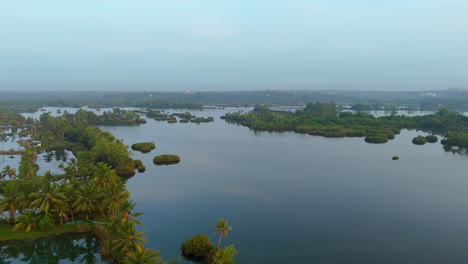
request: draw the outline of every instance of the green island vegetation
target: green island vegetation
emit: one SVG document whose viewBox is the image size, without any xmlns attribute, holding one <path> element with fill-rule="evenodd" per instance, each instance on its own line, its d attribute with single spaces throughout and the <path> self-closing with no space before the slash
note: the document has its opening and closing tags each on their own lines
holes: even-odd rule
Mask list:
<svg viewBox="0 0 468 264">
<path fill-rule="evenodd" d="M 416 137 L 415 137 L 412 139 L 412 143 L 416 145 L 424 145 L 426 142 L 426 138 L 424 136 L 420 136 L 420 135 Z"/>
<path fill-rule="evenodd" d="M 362 112 L 353 113 L 340 110 L 339 106 L 333 103 L 308 103 L 305 108 L 294 112 L 290 111 L 275 111 L 263 106 L 256 106 L 251 112 L 240 112 L 228 113 L 220 118 L 230 122 L 243 125 L 255 130 L 264 131 L 293 131 L 299 133 L 307 133 L 311 135 L 320 135 L 326 137 L 365 137 L 365 141 L 371 143 L 383 143 L 394 138 L 399 133 L 401 129 L 414 129 L 441 135 L 445 138 L 440 142 L 447 148 L 455 147 L 462 148 L 468 148 L 468 118 L 460 113 L 443 108 L 440 108 L 436 113 L 422 116 L 409 116 L 392 114 L 388 116 L 376 117 L 370 114 Z"/>
<path fill-rule="evenodd" d="M 438 141 L 438 137 L 434 135 L 427 135 L 425 138 L 428 143 L 436 143 Z"/>
<path fill-rule="evenodd" d="M 143 153 L 148 153 L 156 147 L 155 143 L 151 142 L 142 142 L 140 143 L 136 143 L 131 145 L 131 149 L 134 150 L 139 151 Z"/>
<path fill-rule="evenodd" d="M 136 168 L 140 171 L 145 169 L 142 161 L 131 159 L 128 147 L 109 133 L 91 125 L 95 124 L 110 123 L 108 117 L 104 118 L 80 109 L 76 114 L 63 113 L 63 116 L 53 117 L 46 113 L 42 114 L 39 120 L 29 119 L 24 121 L 34 139 L 41 142 L 40 146 L 32 144 L 24 144 L 25 148 L 19 167 L 19 172 L 9 166 L 4 167 L 0 175 L 0 241 L 33 239 L 68 233 L 91 232 L 98 240 L 102 256 L 116 263 L 154 263 L 162 261 L 159 251 L 147 249 L 142 244 L 147 240 L 143 235 L 145 231 L 137 231 L 135 226 L 143 224 L 136 218 L 142 214 L 133 212 L 135 205 L 130 199 L 130 194 L 127 190 L 125 180 L 121 176 L 133 175 Z M 39 151 L 59 151 L 65 149 L 70 150 L 76 156 L 58 167 L 65 172 L 59 175 L 52 175 L 49 170 L 43 175 L 38 175 L 37 155 Z M 113 119 L 126 124 L 126 119 L 137 120 L 133 114 L 120 113 L 126 118 Z M 178 263 L 177 259 L 165 263 Z"/>
<path fill-rule="evenodd" d="M 149 118 L 153 118 L 157 121 L 166 121 L 169 123 L 177 123 L 177 118 L 179 118 L 179 122 L 182 123 L 187 123 L 191 122 L 199 124 L 200 123 L 209 122 L 213 122 L 215 118 L 211 117 L 197 117 L 189 112 L 179 113 L 173 113 L 171 114 L 157 110 L 148 109 L 145 113 L 145 111 L 138 111 L 138 113 L 144 114 Z"/>
<path fill-rule="evenodd" d="M 161 155 L 154 157 L 153 162 L 154 164 L 159 165 L 165 165 L 176 164 L 180 162 L 180 157 L 176 155 L 172 155 L 164 154 L 166 155 Z"/>
<path fill-rule="evenodd" d="M 188 239 L 182 244 L 181 249 L 183 255 L 186 259 L 195 261 L 195 262 L 207 264 L 234 264 L 234 257 L 238 254 L 233 244 L 223 248 L 220 247 L 222 237 L 223 238 L 228 236 L 230 230 L 232 230 L 232 227 L 228 226 L 228 220 L 220 219 L 214 227 L 216 228 L 214 234 L 220 233 L 220 237 L 217 246 L 214 246 L 211 242 L 209 238 L 206 234 L 199 234 L 192 237 Z"/>
<path fill-rule="evenodd" d="M 398 160 L 399 158 L 399 156 L 394 156 L 393 155 L 392 160 Z"/>
<path fill-rule="evenodd" d="M 194 118 L 189 121 L 191 122 L 196 123 L 200 124 L 198 123 L 214 122 L 214 118 L 212 117 L 196 117 L 198 118 Z"/>
</svg>

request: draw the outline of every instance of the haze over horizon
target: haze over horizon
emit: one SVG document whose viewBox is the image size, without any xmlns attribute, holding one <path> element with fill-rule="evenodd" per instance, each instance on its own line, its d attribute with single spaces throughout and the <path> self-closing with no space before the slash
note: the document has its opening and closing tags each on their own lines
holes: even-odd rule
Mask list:
<svg viewBox="0 0 468 264">
<path fill-rule="evenodd" d="M 35 2 L 17 1 L 0 1 L 0 90 L 142 90 L 172 91 L 197 90 L 202 91 L 265 90 L 270 89 L 293 90 L 440 90 L 456 87 L 468 87 L 468 34 L 468 2 L 460 0 L 410 0 L 406 1 L 350 0 L 311 1 L 299 0 L 284 1 L 276 0 L 212 0 L 198 1 L 176 0 L 167 1 L 151 0 L 132 1 L 114 0 L 93 1 L 89 0 L 73 1 L 44 0 Z"/>
</svg>

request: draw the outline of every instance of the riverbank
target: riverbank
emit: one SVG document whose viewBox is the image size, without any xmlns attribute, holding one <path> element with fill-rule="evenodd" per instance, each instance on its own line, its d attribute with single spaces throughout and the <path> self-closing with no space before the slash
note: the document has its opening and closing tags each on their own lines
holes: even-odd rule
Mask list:
<svg viewBox="0 0 468 264">
<path fill-rule="evenodd" d="M 31 239 L 36 239 L 59 235 L 70 233 L 83 233 L 77 230 L 77 225 L 75 224 L 69 225 L 55 226 L 52 230 L 48 231 L 32 230 L 29 232 L 21 231 L 15 232 L 11 232 L 13 225 L 5 223 L 0 223 L 0 241 L 24 240 Z"/>
</svg>

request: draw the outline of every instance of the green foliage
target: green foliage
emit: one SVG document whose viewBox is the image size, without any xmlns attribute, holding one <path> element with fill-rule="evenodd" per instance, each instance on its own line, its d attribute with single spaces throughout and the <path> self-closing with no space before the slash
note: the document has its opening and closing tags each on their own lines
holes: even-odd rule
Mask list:
<svg viewBox="0 0 468 264">
<path fill-rule="evenodd" d="M 212 117 L 206 117 L 208 118 L 202 117 L 196 117 L 198 118 L 191 119 L 190 122 L 197 123 L 213 122 L 214 120 L 214 118 Z"/>
<path fill-rule="evenodd" d="M 153 162 L 154 164 L 159 165 L 163 165 L 176 164 L 180 162 L 180 157 L 176 155 L 161 155 L 154 157 Z"/>
<path fill-rule="evenodd" d="M 235 249 L 234 245 L 230 245 L 221 250 L 218 251 L 213 257 L 211 264 L 233 264 L 235 263 L 234 259 L 238 254 L 237 250 Z"/>
<path fill-rule="evenodd" d="M 48 231 L 52 230 L 55 226 L 55 222 L 54 217 L 50 214 L 45 214 L 39 221 L 39 227 L 41 231 Z"/>
<path fill-rule="evenodd" d="M 149 142 L 143 142 L 141 143 L 136 143 L 131 145 L 131 149 L 134 150 L 139 151 L 143 153 L 148 153 L 156 147 L 155 143 Z"/>
<path fill-rule="evenodd" d="M 370 134 L 372 135 L 368 135 L 365 137 L 365 141 L 369 143 L 384 143 L 388 141 L 388 135 L 384 134 Z"/>
<path fill-rule="evenodd" d="M 422 136 L 416 136 L 418 137 L 414 137 L 412 141 L 413 144 L 418 145 L 424 145 L 426 142 L 426 138 Z"/>
<path fill-rule="evenodd" d="M 392 160 L 398 160 L 400 158 L 398 156 L 394 156 L 393 155 Z"/>
<path fill-rule="evenodd" d="M 429 143 L 436 143 L 438 140 L 437 136 L 433 135 L 429 135 L 425 137 L 426 141 Z"/>
<path fill-rule="evenodd" d="M 217 249 L 211 242 L 209 238 L 206 234 L 199 234 L 195 236 L 188 239 L 182 244 L 181 249 L 184 255 L 192 257 L 211 259 L 214 253 Z"/>
</svg>

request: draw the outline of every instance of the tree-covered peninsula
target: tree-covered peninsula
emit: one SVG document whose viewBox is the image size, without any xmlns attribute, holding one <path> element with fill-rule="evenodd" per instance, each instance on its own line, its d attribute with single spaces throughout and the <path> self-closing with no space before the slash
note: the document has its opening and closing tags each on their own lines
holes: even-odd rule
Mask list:
<svg viewBox="0 0 468 264">
<path fill-rule="evenodd" d="M 110 133 L 92 126 L 93 124 L 106 123 L 110 120 L 126 123 L 136 120 L 139 116 L 125 111 L 115 110 L 109 115 L 104 117 L 81 109 L 75 114 L 65 113 L 61 116 L 54 117 L 47 113 L 42 114 L 39 119 L 16 120 L 15 125 L 19 126 L 31 136 L 30 141 L 41 142 L 41 145 L 25 144 L 18 175 L 9 168 L 4 168 L 0 183 L 0 240 L 14 240 L 29 239 L 72 232 L 92 232 L 98 239 L 103 256 L 117 263 L 153 263 L 161 261 L 159 251 L 144 248 L 143 244 L 146 240 L 143 231 L 138 231 L 136 225 L 142 224 L 136 217 L 141 214 L 133 211 L 135 204 L 130 199 L 130 194 L 126 188 L 125 179 L 119 175 L 133 175 L 136 167 L 140 170 L 144 167 L 141 161 L 131 160 L 129 148 Z M 38 167 L 35 161 L 39 150 L 55 150 L 58 149 L 68 149 L 76 156 L 61 166 L 62 174 L 57 175 L 47 172 L 43 175 L 37 175 Z M 11 125 L 11 120 L 4 121 Z"/>
<path fill-rule="evenodd" d="M 422 116 L 415 116 L 413 117 L 393 114 L 388 116 L 376 117 L 370 114 L 362 112 L 353 113 L 341 111 L 340 107 L 333 103 L 309 103 L 305 108 L 294 112 L 290 111 L 275 111 L 263 106 L 258 106 L 249 112 L 241 112 L 229 113 L 221 117 L 227 121 L 243 125 L 255 130 L 266 131 L 293 131 L 299 133 L 307 133 L 311 135 L 320 135 L 326 137 L 365 137 L 365 141 L 371 143 L 383 143 L 394 138 L 399 133 L 401 129 L 415 129 L 428 132 L 434 134 L 444 135 L 444 139 L 440 142 L 446 146 L 454 146 L 464 148 L 468 148 L 468 117 L 456 112 L 443 108 L 439 109 L 436 113 Z"/>
</svg>

